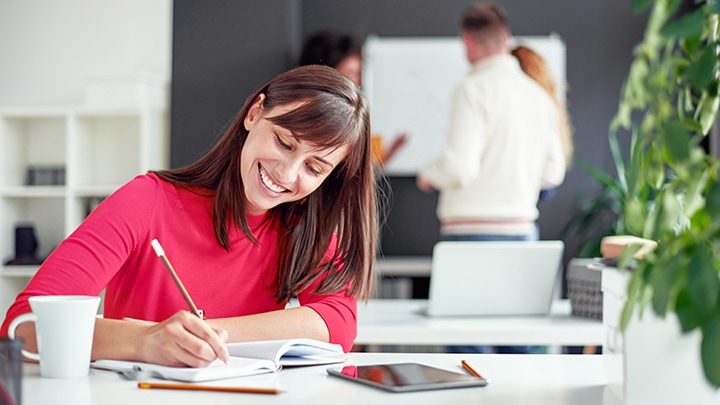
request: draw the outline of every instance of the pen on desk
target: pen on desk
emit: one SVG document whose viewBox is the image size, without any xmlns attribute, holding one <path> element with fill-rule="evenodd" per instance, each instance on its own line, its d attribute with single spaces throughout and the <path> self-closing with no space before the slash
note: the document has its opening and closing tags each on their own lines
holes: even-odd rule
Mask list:
<svg viewBox="0 0 720 405">
<path fill-rule="evenodd" d="M 479 378 L 484 379 L 484 377 L 476 371 L 475 370 L 466 360 L 462 360 L 461 363 L 462 367 L 472 375 Z"/>
<path fill-rule="evenodd" d="M 154 239 L 150 242 L 153 248 L 158 256 L 162 261 L 173 279 L 190 308 L 193 314 L 197 316 L 202 319 L 204 319 L 204 315 L 197 307 L 174 270 L 172 265 L 166 255 L 158 240 Z"/>
<path fill-rule="evenodd" d="M 138 388 L 145 389 L 160 389 L 183 390 L 213 391 L 222 392 L 246 393 L 263 394 L 280 394 L 282 391 L 275 389 L 240 387 L 230 387 L 210 386 L 183 384 L 150 383 L 144 382 L 138 382 Z"/>
</svg>

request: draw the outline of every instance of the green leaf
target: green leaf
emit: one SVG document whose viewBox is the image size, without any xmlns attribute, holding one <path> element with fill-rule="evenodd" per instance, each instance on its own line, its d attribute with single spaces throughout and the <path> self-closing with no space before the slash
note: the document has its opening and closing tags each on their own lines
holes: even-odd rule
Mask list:
<svg viewBox="0 0 720 405">
<path fill-rule="evenodd" d="M 681 2 L 681 0 L 655 0 L 648 22 L 646 32 L 646 42 L 653 42 L 656 32 L 660 30 L 669 18 L 676 13 Z"/>
<path fill-rule="evenodd" d="M 720 316 L 716 316 L 703 330 L 703 336 L 701 346 L 701 354 L 704 372 L 708 382 L 717 388 L 720 387 Z"/>
<path fill-rule="evenodd" d="M 689 154 L 690 139 L 691 135 L 685 128 L 683 124 L 677 120 L 673 120 L 664 127 L 662 133 L 665 141 L 664 144 L 664 152 L 668 163 L 673 166 L 678 162 L 682 161 L 688 158 Z"/>
<path fill-rule="evenodd" d="M 681 46 L 685 54 L 693 54 L 697 50 L 701 43 L 701 37 L 688 37 L 680 39 Z"/>
<path fill-rule="evenodd" d="M 592 165 L 585 161 L 579 161 L 578 164 L 597 180 L 606 188 L 612 190 L 614 194 L 621 195 L 625 195 L 622 191 L 621 187 L 618 183 L 619 180 L 614 178 L 602 170 Z"/>
<path fill-rule="evenodd" d="M 654 240 L 660 240 L 668 235 L 674 235 L 677 227 L 681 220 L 682 206 L 676 193 L 671 189 L 666 187 L 658 193 L 654 206 L 651 207 L 646 218 L 645 225 L 642 236 Z"/>
<path fill-rule="evenodd" d="M 702 318 L 693 305 L 689 296 L 687 290 L 682 290 L 677 294 L 675 310 L 683 332 L 688 332 L 701 325 Z"/>
<path fill-rule="evenodd" d="M 714 125 L 720 103 L 720 97 L 716 96 L 712 97 L 704 97 L 698 107 L 698 117 L 697 119 L 701 128 L 701 134 L 707 135 Z"/>
<path fill-rule="evenodd" d="M 622 170 L 626 183 L 627 194 L 635 198 L 639 198 L 643 190 L 647 187 L 646 182 L 653 184 L 652 177 L 648 178 L 645 176 L 652 176 L 652 170 L 646 170 L 646 166 L 650 164 L 646 156 L 643 144 L 639 138 L 638 130 L 634 130 L 631 135 L 630 152 L 628 166 L 627 168 L 623 167 Z M 612 155 L 617 167 L 623 164 L 620 148 L 615 138 L 611 138 L 610 143 Z"/>
<path fill-rule="evenodd" d="M 642 244 L 631 244 L 626 246 L 621 255 L 618 261 L 617 268 L 620 269 L 625 269 L 629 267 L 633 263 L 635 259 L 633 257 L 637 251 L 638 251 L 642 248 Z"/>
<path fill-rule="evenodd" d="M 610 148 L 615 165 L 618 177 L 618 181 L 622 190 L 628 190 L 627 183 L 626 185 L 625 167 L 624 161 L 617 138 L 616 134 L 613 132 L 611 132 L 608 139 Z M 633 131 L 632 141 L 631 139 L 632 147 L 634 148 L 635 141 L 637 138 L 636 133 L 637 132 Z"/>
<path fill-rule="evenodd" d="M 640 202 L 637 198 L 630 198 L 625 201 L 623 208 L 623 219 L 630 233 L 634 235 L 642 235 L 647 214 L 645 208 L 644 204 Z"/>
<path fill-rule="evenodd" d="M 684 193 L 684 201 L 683 216 L 690 217 L 698 210 L 704 207 L 705 203 L 705 200 L 703 196 L 703 192 L 706 188 L 706 184 L 709 178 L 709 172 L 702 166 L 698 169 L 694 171 L 698 174 L 695 174 L 691 177 Z"/>
<path fill-rule="evenodd" d="M 674 38 L 701 37 L 707 18 L 703 8 L 700 8 L 694 12 L 685 15 L 674 21 L 667 23 L 661 30 L 661 36 L 668 38 Z"/>
<path fill-rule="evenodd" d="M 717 65 L 717 44 L 713 42 L 705 45 L 699 58 L 697 61 L 693 61 L 687 68 L 685 73 L 689 78 L 692 85 L 696 90 L 700 91 L 708 86 L 709 82 L 714 79 Z"/>
<path fill-rule="evenodd" d="M 705 209 L 708 214 L 712 217 L 717 218 L 720 214 L 720 183 L 717 179 L 713 179 L 710 183 L 706 195 L 706 200 Z"/>
<path fill-rule="evenodd" d="M 720 281 L 718 278 L 718 272 L 713 263 L 713 253 L 710 249 L 710 245 L 701 245 L 696 248 L 686 253 L 691 256 L 688 268 L 687 286 L 689 296 L 700 315 L 707 315 L 717 306 L 718 300 L 718 292 L 720 289 Z"/>
<path fill-rule="evenodd" d="M 641 269 L 636 269 L 631 275 L 628 282 L 626 302 L 621 312 L 619 322 L 619 327 L 621 331 L 625 330 L 634 312 L 636 304 L 640 303 L 641 291 L 640 293 L 643 283 L 643 273 Z"/>
<path fill-rule="evenodd" d="M 651 279 L 652 294 L 652 306 L 656 314 L 664 316 L 667 311 L 669 306 L 674 303 L 674 299 L 677 293 L 676 286 L 677 281 L 681 276 L 684 265 L 684 256 L 673 255 L 664 264 L 657 263 Z"/>
<path fill-rule="evenodd" d="M 634 0 L 633 2 L 632 9 L 634 13 L 640 13 L 644 11 L 652 4 L 654 0 Z"/>
</svg>

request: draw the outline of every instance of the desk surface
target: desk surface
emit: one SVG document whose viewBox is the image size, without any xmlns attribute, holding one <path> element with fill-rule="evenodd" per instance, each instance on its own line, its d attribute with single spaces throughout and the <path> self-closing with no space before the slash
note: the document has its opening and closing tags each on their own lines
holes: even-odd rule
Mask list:
<svg viewBox="0 0 720 405">
<path fill-rule="evenodd" d="M 375 262 L 374 272 L 381 276 L 412 277 L 425 277 L 430 276 L 432 259 L 431 256 L 395 256 L 393 257 L 386 257 L 380 258 Z"/>
<path fill-rule="evenodd" d="M 366 304 L 358 303 L 358 335 L 354 343 L 372 345 L 549 345 L 567 346 L 602 345 L 604 338 L 604 329 L 600 320 L 571 317 L 569 302 L 565 300 L 554 303 L 550 315 L 546 316 L 429 317 L 421 313 L 427 305 L 427 300 L 387 299 L 372 299 Z"/>
<path fill-rule="evenodd" d="M 479 403 L 487 405 L 498 404 L 549 404 L 618 405 L 619 403 L 605 385 L 602 355 L 543 355 L 437 354 L 353 353 L 351 362 L 358 364 L 391 363 L 413 361 L 461 372 L 459 365 L 461 359 L 466 359 L 490 381 L 487 387 L 395 394 L 328 376 L 325 370 L 328 366 L 288 368 L 276 373 L 204 383 L 210 385 L 275 388 L 285 391 L 278 395 L 243 394 L 193 391 L 151 390 L 137 389 L 137 382 L 127 381 L 110 371 L 91 369 L 88 377 L 72 379 L 56 379 L 40 378 L 37 364 L 24 364 L 23 405 L 53 404 L 58 405 L 119 404 L 150 405 L 170 403 L 176 405 L 226 404 L 248 402 L 255 404 L 337 404 L 373 404 L 391 403 L 398 404 Z"/>
</svg>

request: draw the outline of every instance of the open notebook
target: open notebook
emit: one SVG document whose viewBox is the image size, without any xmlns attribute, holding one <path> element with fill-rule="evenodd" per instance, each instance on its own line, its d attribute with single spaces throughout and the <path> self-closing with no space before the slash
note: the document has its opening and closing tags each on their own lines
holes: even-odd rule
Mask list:
<svg viewBox="0 0 720 405">
<path fill-rule="evenodd" d="M 104 359 L 94 361 L 91 367 L 126 373 L 141 372 L 148 372 L 150 377 L 189 382 L 196 382 L 253 375 L 278 371 L 283 366 L 300 366 L 339 363 L 345 361 L 347 357 L 340 345 L 327 343 L 309 339 L 291 339 L 287 340 L 277 340 L 231 343 L 227 345 L 230 355 L 230 360 L 227 364 L 217 359 L 207 367 L 198 368 L 182 367 L 172 367 L 140 362 Z"/>
<path fill-rule="evenodd" d="M 435 244 L 433 252 L 427 315 L 434 316 L 481 316 L 504 315 L 546 315 L 550 310 L 556 280 L 561 267 L 564 245 L 562 241 L 554 240 L 539 241 L 488 242 L 474 241 L 445 241 Z"/>
</svg>

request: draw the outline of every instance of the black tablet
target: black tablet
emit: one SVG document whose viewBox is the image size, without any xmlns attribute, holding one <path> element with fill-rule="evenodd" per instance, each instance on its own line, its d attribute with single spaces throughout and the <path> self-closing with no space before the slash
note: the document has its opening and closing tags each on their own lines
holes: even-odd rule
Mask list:
<svg viewBox="0 0 720 405">
<path fill-rule="evenodd" d="M 481 387 L 487 385 L 487 380 L 466 374 L 458 373 L 418 363 L 399 363 L 395 364 L 384 364 L 353 366 L 347 366 L 327 369 L 327 374 L 393 392 L 403 392 L 470 387 Z"/>
</svg>

